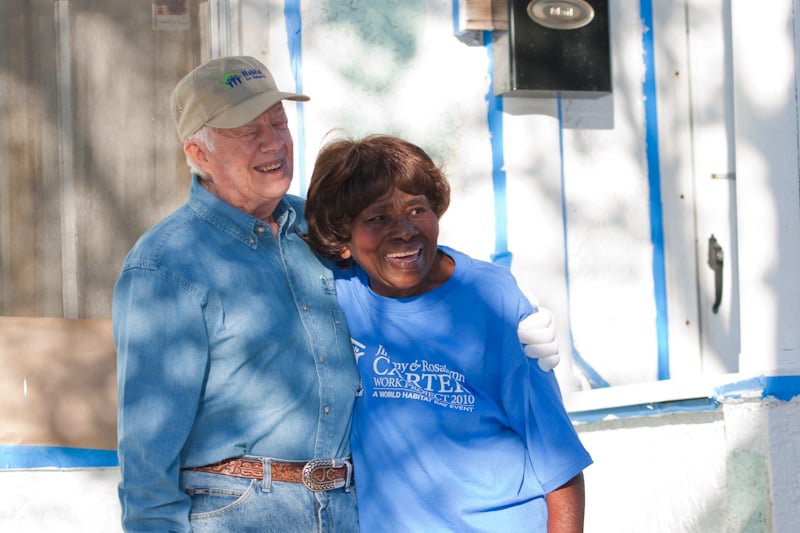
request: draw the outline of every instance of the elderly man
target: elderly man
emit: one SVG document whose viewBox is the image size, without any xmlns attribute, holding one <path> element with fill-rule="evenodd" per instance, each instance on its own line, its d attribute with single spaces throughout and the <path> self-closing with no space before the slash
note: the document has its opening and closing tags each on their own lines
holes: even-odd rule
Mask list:
<svg viewBox="0 0 800 533">
<path fill-rule="evenodd" d="M 209 61 L 189 73 L 174 89 L 171 104 L 179 136 L 193 175 L 187 203 L 144 234 L 127 256 L 113 294 L 113 325 L 118 354 L 118 439 L 122 479 L 119 489 L 124 530 L 131 532 L 358 531 L 348 436 L 359 379 L 346 324 L 336 300 L 330 266 L 317 259 L 300 236 L 306 231 L 302 199 L 287 194 L 293 174 L 293 142 L 282 100 L 308 100 L 304 95 L 279 91 L 268 68 L 252 57 L 228 57 Z"/>
</svg>

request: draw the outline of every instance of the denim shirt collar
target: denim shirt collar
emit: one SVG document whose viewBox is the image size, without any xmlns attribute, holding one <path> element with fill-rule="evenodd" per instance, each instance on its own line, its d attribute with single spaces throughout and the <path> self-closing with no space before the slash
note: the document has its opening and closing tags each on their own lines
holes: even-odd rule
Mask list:
<svg viewBox="0 0 800 533">
<path fill-rule="evenodd" d="M 201 185 L 197 175 L 193 173 L 188 203 L 189 206 L 196 215 L 242 243 L 254 249 L 258 248 L 257 228 L 261 227 L 269 229 L 269 224 L 231 205 L 214 195 Z M 296 218 L 296 213 L 286 200 L 282 199 L 276 207 L 273 213 L 274 218 L 279 224 L 279 234 L 283 234 L 294 225 Z"/>
</svg>

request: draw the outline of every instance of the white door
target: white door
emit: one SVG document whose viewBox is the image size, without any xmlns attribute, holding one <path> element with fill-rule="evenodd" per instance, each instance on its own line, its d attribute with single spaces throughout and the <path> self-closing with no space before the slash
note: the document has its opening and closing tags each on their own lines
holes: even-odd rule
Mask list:
<svg viewBox="0 0 800 533">
<path fill-rule="evenodd" d="M 739 332 L 734 125 L 730 0 L 688 0 L 684 1 L 653 1 L 655 28 L 655 53 L 658 84 L 659 127 L 670 328 L 670 356 L 673 378 L 695 374 L 710 375 L 738 371 Z M 689 302 L 697 303 L 694 311 Z"/>
</svg>

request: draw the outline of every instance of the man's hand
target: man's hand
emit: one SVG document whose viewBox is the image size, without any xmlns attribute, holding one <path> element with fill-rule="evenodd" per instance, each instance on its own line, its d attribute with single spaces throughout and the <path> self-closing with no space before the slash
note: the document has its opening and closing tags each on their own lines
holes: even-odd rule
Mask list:
<svg viewBox="0 0 800 533">
<path fill-rule="evenodd" d="M 538 305 L 538 301 L 534 296 L 527 294 L 528 299 L 534 306 L 538 307 L 538 311 L 522 320 L 518 326 L 518 335 L 527 357 L 536 359 L 541 369 L 546 372 L 558 365 L 560 359 L 558 343 L 556 339 L 556 330 L 552 315 L 550 311 Z"/>
</svg>

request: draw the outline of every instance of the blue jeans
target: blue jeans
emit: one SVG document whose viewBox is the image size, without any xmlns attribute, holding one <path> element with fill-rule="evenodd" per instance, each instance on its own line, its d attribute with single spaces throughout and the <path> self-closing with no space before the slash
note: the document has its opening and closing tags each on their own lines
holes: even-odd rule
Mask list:
<svg viewBox="0 0 800 533">
<path fill-rule="evenodd" d="M 181 476 L 181 489 L 191 496 L 192 502 L 190 520 L 193 532 L 198 533 L 294 532 L 303 533 L 355 533 L 359 531 L 355 488 L 351 486 L 348 492 L 343 488 L 322 492 L 313 492 L 301 483 L 249 479 L 196 471 L 182 471 Z"/>
</svg>

